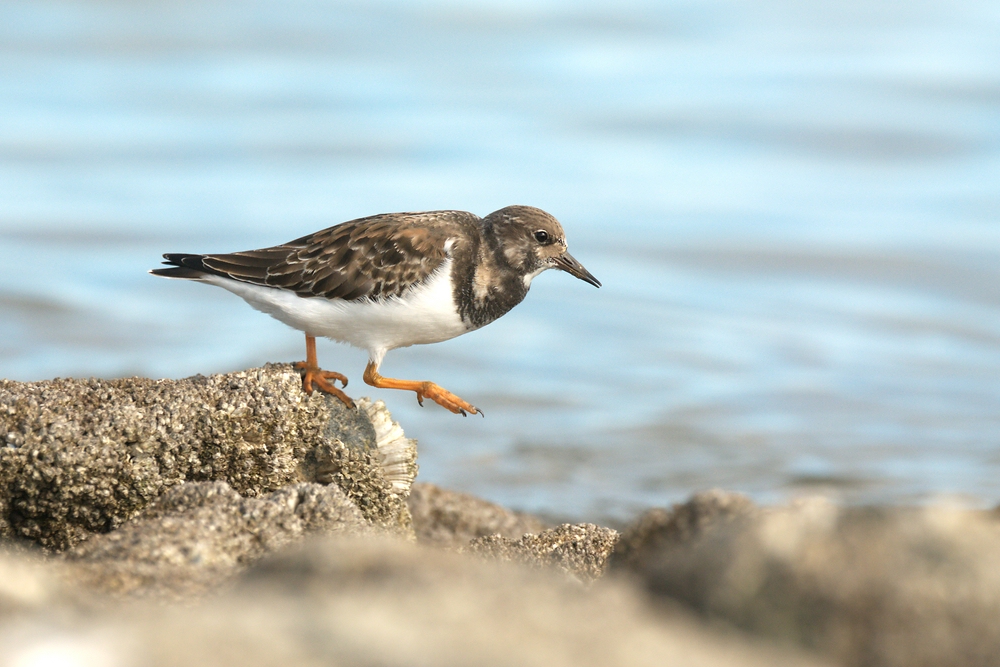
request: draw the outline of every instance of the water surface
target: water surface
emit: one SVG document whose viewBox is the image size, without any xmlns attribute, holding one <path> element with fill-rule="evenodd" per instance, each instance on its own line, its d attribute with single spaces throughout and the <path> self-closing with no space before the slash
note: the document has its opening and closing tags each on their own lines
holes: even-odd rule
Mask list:
<svg viewBox="0 0 1000 667">
<path fill-rule="evenodd" d="M 0 2 L 0 375 L 20 380 L 89 375 L 179 377 L 302 358 L 302 337 L 219 289 L 155 279 L 145 274 L 165 251 L 229 251 L 277 244 L 347 219 L 385 211 L 455 208 L 483 214 L 514 202 L 540 206 L 563 220 L 575 255 L 605 284 L 599 291 L 562 273 L 540 276 L 526 302 L 490 327 L 444 344 L 390 352 L 382 371 L 391 376 L 434 380 L 486 410 L 487 419 L 462 419 L 399 392 L 369 390 L 360 383 L 365 353 L 321 342 L 320 362 L 352 377 L 351 390 L 381 397 L 421 446 L 421 478 L 533 511 L 577 518 L 621 517 L 714 486 L 743 491 L 766 503 L 818 490 L 855 502 L 919 502 L 949 494 L 980 504 L 996 503 L 1000 461 L 1000 7 L 991 2 L 626 2 L 622 3 L 320 2 L 89 2 Z"/>
</svg>

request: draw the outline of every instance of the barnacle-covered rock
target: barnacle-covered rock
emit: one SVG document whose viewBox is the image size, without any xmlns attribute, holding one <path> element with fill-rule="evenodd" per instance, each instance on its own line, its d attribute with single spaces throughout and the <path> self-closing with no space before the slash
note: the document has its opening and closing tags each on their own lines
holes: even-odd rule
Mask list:
<svg viewBox="0 0 1000 667">
<path fill-rule="evenodd" d="M 618 533 L 612 529 L 591 524 L 564 524 L 537 534 L 528 533 L 515 540 L 497 535 L 482 537 L 471 541 L 467 550 L 478 555 L 503 561 L 511 561 L 537 567 L 553 567 L 584 583 L 590 583 L 600 578 L 607 568 L 609 559 L 618 540 Z"/>
<path fill-rule="evenodd" d="M 311 535 L 365 535 L 378 533 L 338 486 L 299 482 L 260 497 L 242 497 L 226 483 L 220 482 L 186 482 L 173 487 L 157 499 L 139 516 L 109 533 L 96 535 L 65 553 L 66 562 L 74 566 L 74 580 L 98 591 L 134 597 L 154 596 L 170 599 L 199 594 L 217 588 L 261 558 Z"/>
<path fill-rule="evenodd" d="M 407 459 L 415 474 L 413 443 L 395 431 L 384 407 L 371 409 L 390 442 L 391 483 L 382 472 L 379 442 L 367 411 L 348 410 L 340 401 L 317 392 L 310 396 L 302 392 L 300 374 L 285 363 L 240 372 L 175 380 L 126 379 L 61 379 L 28 383 L 0 380 L 0 537 L 21 538 L 54 552 L 70 548 L 94 534 L 110 532 L 140 512 L 169 488 L 186 481 L 223 481 L 243 497 L 258 497 L 298 482 L 336 483 L 369 521 L 378 526 L 410 532 L 410 521 L 402 488 Z M 407 442 L 413 451 L 404 455 Z"/>
<path fill-rule="evenodd" d="M 780 647 L 770 647 L 698 621 L 693 616 L 674 610 L 652 610 L 624 582 L 608 581 L 585 590 L 553 572 L 499 564 L 382 536 L 361 538 L 340 535 L 303 541 L 268 557 L 218 591 L 196 602 L 132 599 L 124 606 L 89 591 L 86 577 L 61 575 L 82 567 L 80 563 L 35 562 L 0 550 L 0 574 L 20 574 L 20 581 L 0 587 L 0 665 L 113 665 L 124 667 L 210 665 L 217 667 L 311 666 L 315 665 L 409 667 L 414 665 L 512 667 L 658 667 L 665 664 L 699 667 L 823 667 L 823 663 Z"/>
</svg>

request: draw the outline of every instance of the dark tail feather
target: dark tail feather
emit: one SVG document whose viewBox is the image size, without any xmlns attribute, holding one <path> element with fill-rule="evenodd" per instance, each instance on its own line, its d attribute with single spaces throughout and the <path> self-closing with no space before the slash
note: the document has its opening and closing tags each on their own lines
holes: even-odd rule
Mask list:
<svg viewBox="0 0 1000 667">
<path fill-rule="evenodd" d="M 204 255 L 176 253 L 163 254 L 165 261 L 163 263 L 171 267 L 150 270 L 151 274 L 168 278 L 191 279 L 199 279 L 204 278 L 206 273 L 213 273 L 204 266 L 203 261 Z"/>
</svg>

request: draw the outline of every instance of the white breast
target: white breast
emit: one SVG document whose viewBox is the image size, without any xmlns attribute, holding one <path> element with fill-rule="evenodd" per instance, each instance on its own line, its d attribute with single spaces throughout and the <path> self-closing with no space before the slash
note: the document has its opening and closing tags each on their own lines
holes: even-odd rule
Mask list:
<svg viewBox="0 0 1000 667">
<path fill-rule="evenodd" d="M 382 301 L 348 301 L 318 297 L 303 298 L 287 290 L 262 286 L 213 275 L 206 276 L 202 281 L 222 287 L 238 295 L 255 308 L 270 315 L 294 328 L 315 336 L 322 336 L 367 350 L 374 361 L 379 362 L 386 351 L 396 348 L 438 342 L 458 336 L 468 331 L 457 311 L 454 301 L 451 277 L 452 261 L 449 257 L 425 283 L 397 298 L 393 297 Z"/>
</svg>

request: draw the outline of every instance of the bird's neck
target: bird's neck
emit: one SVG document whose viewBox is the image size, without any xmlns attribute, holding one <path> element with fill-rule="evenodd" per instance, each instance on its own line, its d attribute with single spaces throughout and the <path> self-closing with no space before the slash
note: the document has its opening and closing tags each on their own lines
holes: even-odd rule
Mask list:
<svg viewBox="0 0 1000 667">
<path fill-rule="evenodd" d="M 528 291 L 528 285 L 521 273 L 509 264 L 498 242 L 486 231 L 475 247 L 470 249 L 464 262 L 457 258 L 455 269 L 457 303 L 459 307 L 459 314 L 470 329 L 480 328 L 504 315 L 524 299 Z"/>
</svg>

